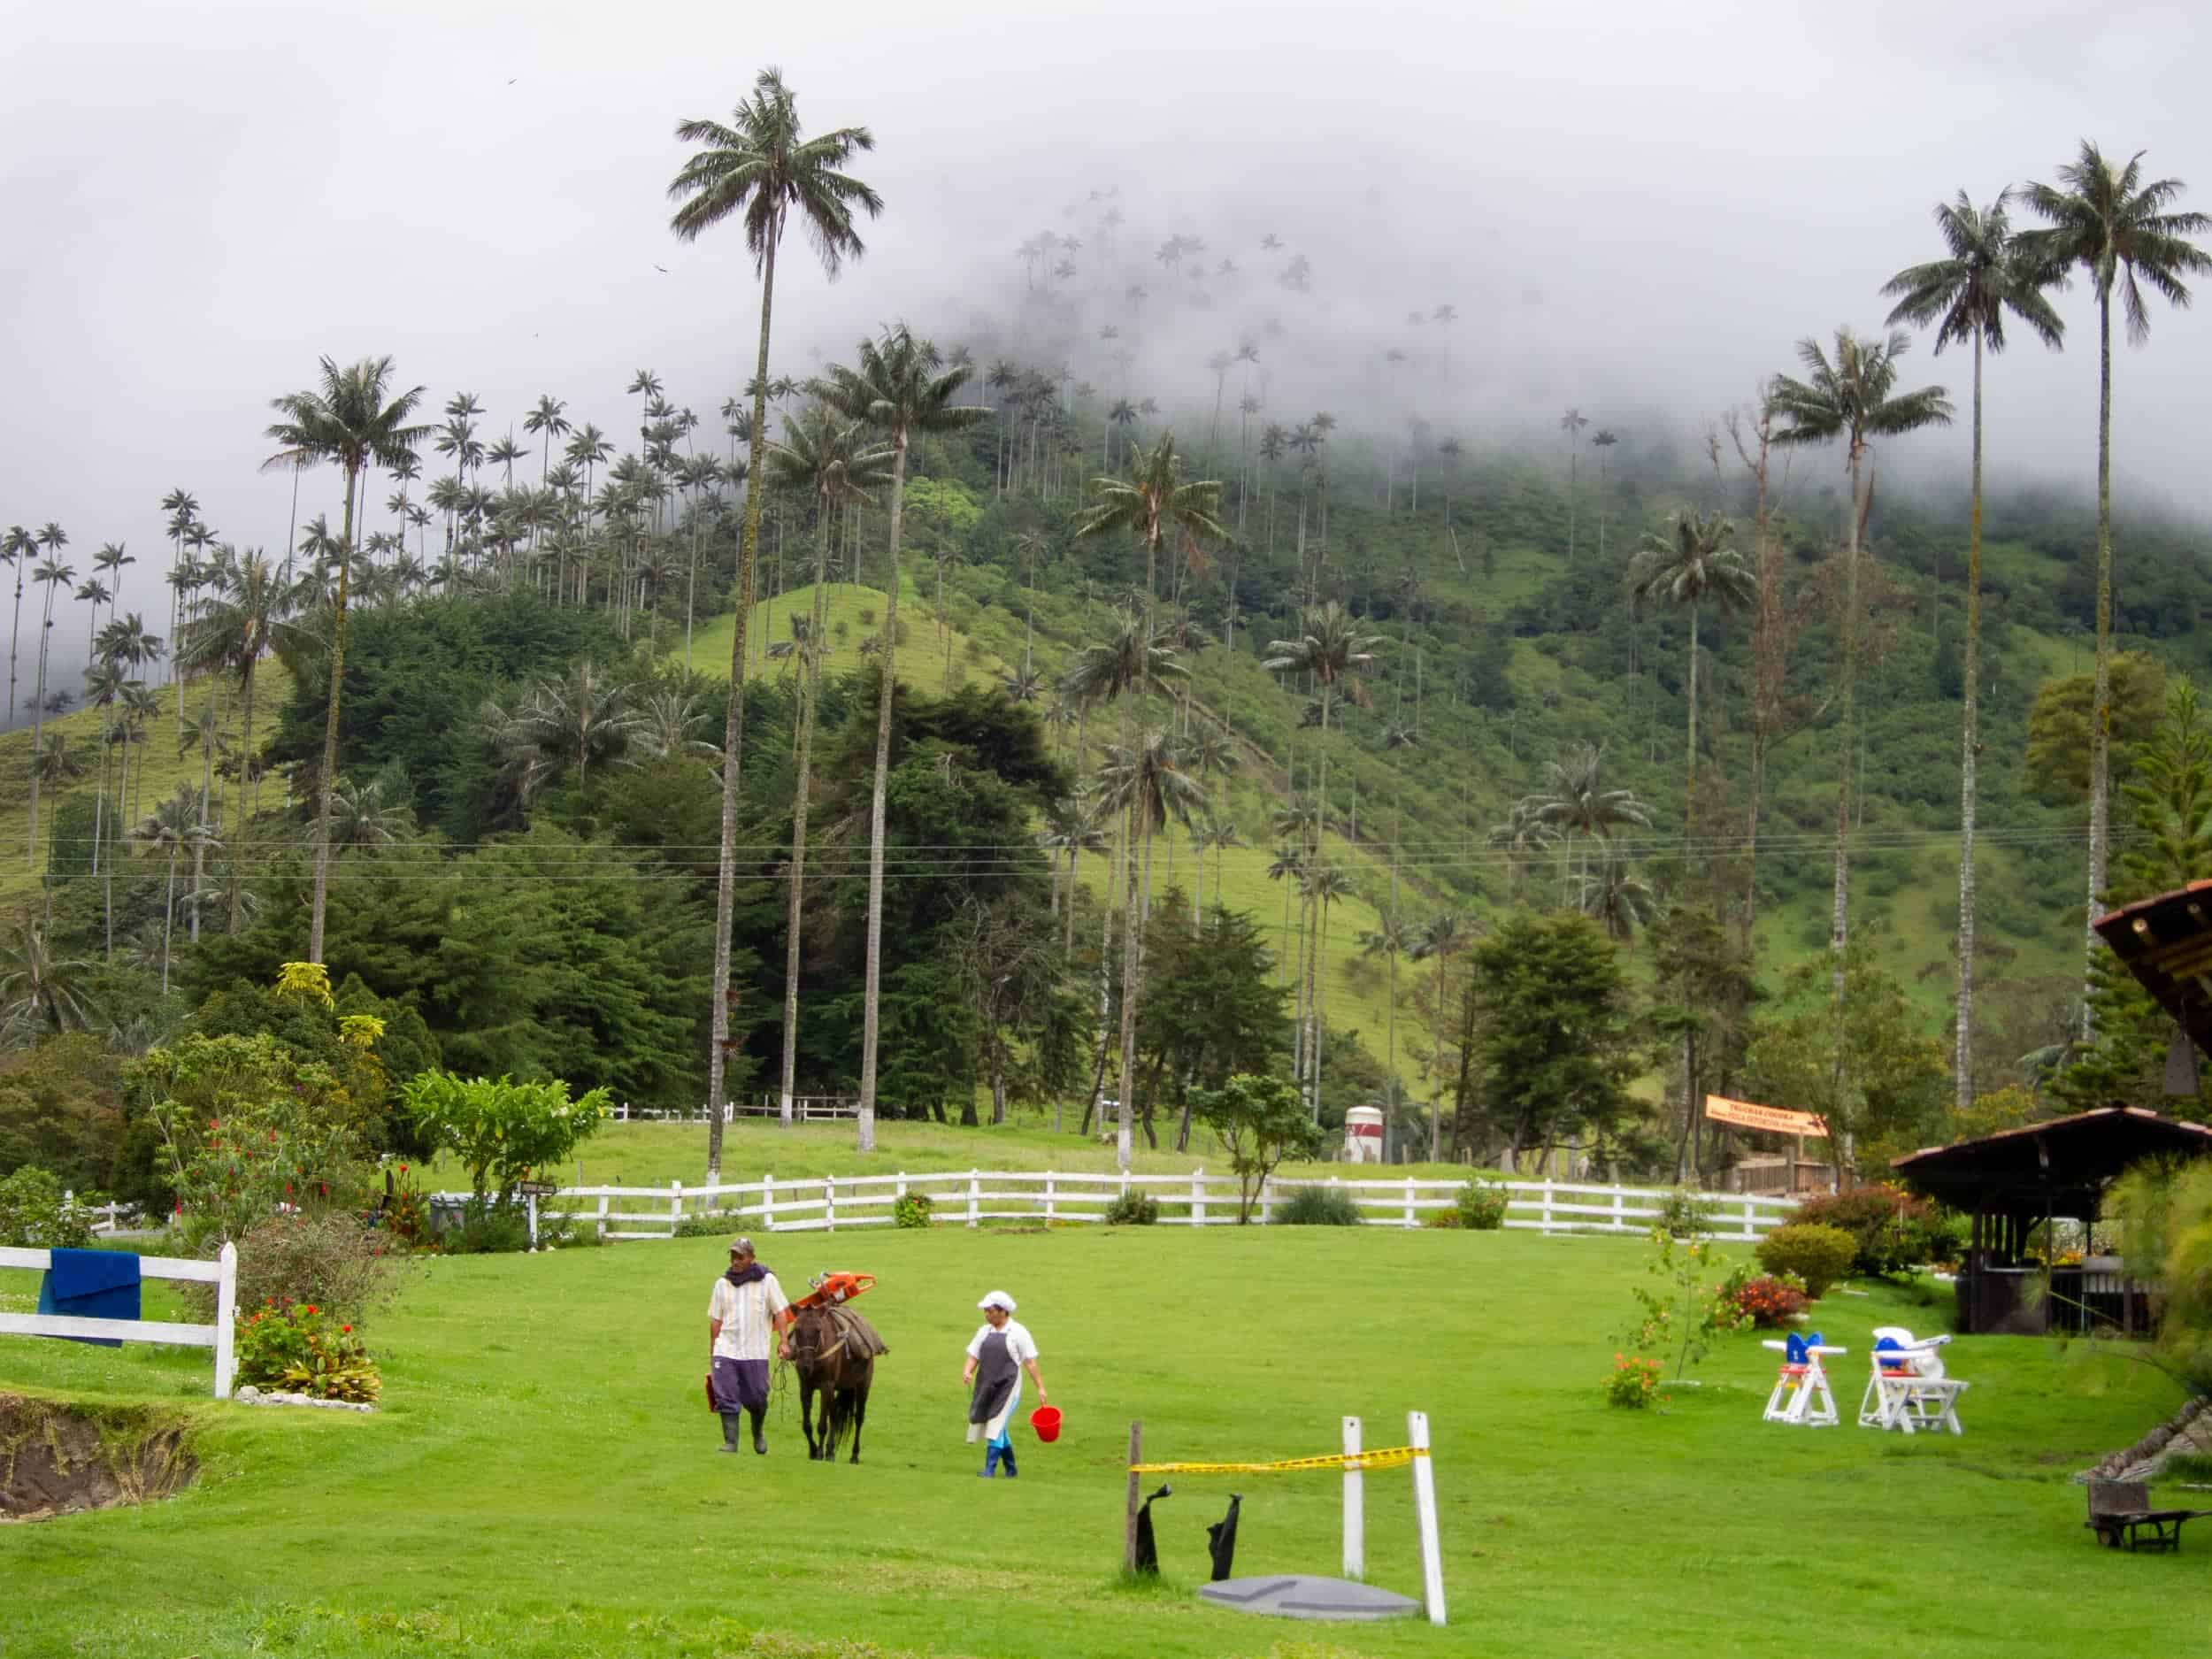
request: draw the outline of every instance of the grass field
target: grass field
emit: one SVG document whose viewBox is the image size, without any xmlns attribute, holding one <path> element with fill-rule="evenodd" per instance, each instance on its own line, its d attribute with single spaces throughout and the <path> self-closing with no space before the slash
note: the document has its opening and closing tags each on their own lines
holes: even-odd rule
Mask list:
<svg viewBox="0 0 2212 1659">
<path fill-rule="evenodd" d="M 1069 1110 L 1066 1133 L 1056 1133 L 1032 1121 L 994 1128 L 966 1128 L 904 1121 L 879 1123 L 877 1151 L 864 1157 L 854 1152 L 855 1129 L 850 1122 L 796 1124 L 787 1130 L 769 1119 L 741 1119 L 726 1129 L 721 1168 L 727 1181 L 755 1181 L 770 1173 L 780 1179 L 977 1170 L 1111 1173 L 1117 1167 L 1114 1147 L 1072 1133 L 1080 1117 L 1080 1102 Z M 703 1179 L 708 1130 L 703 1123 L 622 1122 L 607 1125 L 580 1148 L 574 1161 L 548 1177 L 587 1186 L 696 1184 Z M 1229 1164 L 1207 1132 L 1194 1128 L 1192 1152 L 1148 1151 L 1138 1131 L 1133 1166 L 1140 1173 L 1186 1172 L 1199 1166 L 1226 1176 Z M 1463 1179 L 1472 1172 L 1464 1165 L 1395 1164 L 1372 1172 L 1392 1179 Z M 466 1190 L 466 1171 L 447 1156 L 429 1167 L 425 1183 L 442 1189 Z M 1343 1164 L 1286 1164 L 1282 1179 L 1356 1173 Z"/>
<path fill-rule="evenodd" d="M 825 1267 L 866 1269 L 884 1280 L 864 1306 L 887 1336 L 860 1467 L 804 1462 L 788 1397 L 774 1408 L 770 1458 L 724 1457 L 699 1396 L 705 1298 L 723 1256 L 714 1240 L 432 1262 L 370 1336 L 386 1367 L 386 1407 L 373 1418 L 212 1405 L 205 1356 L 0 1339 L 0 1386 L 173 1403 L 197 1420 L 204 1479 L 172 1502 L 0 1531 L 0 1654 L 378 1655 L 458 1652 L 884 1659 L 912 1654 L 1286 1659 L 1908 1651 L 1917 1658 L 2188 1652 L 2212 1587 L 2212 1555 L 2111 1556 L 2090 1541 L 2072 1472 L 2143 1432 L 2177 1402 L 2148 1368 L 2017 1338 L 1962 1340 L 1951 1369 L 1971 1380 L 1962 1440 L 1780 1428 L 1758 1421 L 1773 1364 L 1749 1334 L 1728 1340 L 1661 1412 L 1611 1411 L 1597 1396 L 1644 1261 L 1637 1244 L 1511 1234 L 1138 1230 L 945 1231 L 774 1240 L 764 1254 L 788 1284 Z M 1333 1450 L 1340 1413 L 1364 1417 L 1371 1444 L 1392 1443 L 1409 1408 L 1432 1414 L 1451 1625 L 1302 1626 L 1199 1607 L 1207 1524 L 1243 1491 L 1239 1573 L 1335 1569 L 1338 1484 L 1333 1477 L 1185 1478 L 1157 1510 L 1167 1582 L 1147 1592 L 1118 1582 L 1124 1435 L 1139 1417 L 1153 1458 L 1268 1459 Z M 959 1354 L 987 1287 L 1018 1296 L 1068 1432 L 1057 1446 L 1025 1445 L 1021 1479 L 982 1484 L 963 1433 Z M 1402 1475 L 1369 1478 L 1370 1574 L 1387 1588 L 1418 1593 L 1409 1502 Z M 1909 1295 L 1887 1289 L 1819 1308 L 1828 1337 L 1859 1350 L 1876 1323 L 1931 1323 Z M 1839 1405 L 1852 1412 L 1864 1365 L 1838 1362 Z M 23 1306 L 30 1277 L 0 1273 L 0 1294 Z"/>
</svg>

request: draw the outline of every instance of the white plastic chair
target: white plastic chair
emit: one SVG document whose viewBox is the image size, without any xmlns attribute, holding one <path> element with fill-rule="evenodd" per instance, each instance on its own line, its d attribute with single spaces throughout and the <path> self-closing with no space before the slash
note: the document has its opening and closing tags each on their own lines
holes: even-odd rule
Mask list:
<svg viewBox="0 0 2212 1659">
<path fill-rule="evenodd" d="M 1834 1426 L 1839 1420 L 1825 1374 L 1824 1359 L 1845 1355 L 1847 1349 L 1795 1338 L 1803 1358 L 1792 1352 L 1790 1340 L 1765 1340 L 1763 1347 L 1784 1353 L 1785 1358 L 1762 1417 L 1763 1420 L 1801 1426 Z"/>
<path fill-rule="evenodd" d="M 1970 1386 L 1967 1382 L 1948 1377 L 1939 1349 L 1952 1340 L 1947 1334 L 1919 1340 L 1908 1328 L 1890 1326 L 1874 1329 L 1870 1376 L 1858 1416 L 1860 1427 L 1898 1429 L 1909 1435 L 1922 1429 L 1947 1429 L 1955 1435 L 1963 1433 L 1956 1411 L 1956 1398 Z"/>
</svg>

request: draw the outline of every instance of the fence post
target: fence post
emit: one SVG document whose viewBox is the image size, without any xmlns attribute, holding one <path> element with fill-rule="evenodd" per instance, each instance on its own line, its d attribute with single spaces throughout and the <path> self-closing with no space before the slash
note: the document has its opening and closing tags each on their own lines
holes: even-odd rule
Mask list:
<svg viewBox="0 0 2212 1659">
<path fill-rule="evenodd" d="M 764 1175 L 760 1213 L 761 1217 L 761 1229 L 764 1233 L 774 1231 L 773 1214 L 774 1193 L 774 1178 L 772 1171 L 765 1171 Z"/>
<path fill-rule="evenodd" d="M 526 1198 L 530 1249 L 534 1252 L 538 1247 L 538 1200 L 535 1194 L 530 1194 Z"/>
<path fill-rule="evenodd" d="M 1416 1205 L 1416 1188 L 1414 1178 L 1409 1176 L 1406 1179 L 1403 1218 L 1403 1225 L 1410 1230 L 1417 1225 Z"/>
<path fill-rule="evenodd" d="M 825 1213 L 828 1231 L 833 1233 L 836 1229 L 834 1177 L 825 1177 L 824 1181 Z"/>
<path fill-rule="evenodd" d="M 972 1229 L 978 1225 L 979 1217 L 979 1171 L 972 1168 L 968 1187 L 968 1208 L 966 1224 Z"/>
<path fill-rule="evenodd" d="M 1056 1183 L 1054 1172 L 1048 1171 L 1045 1172 L 1044 1184 L 1045 1217 L 1048 1224 L 1056 1217 Z"/>
<path fill-rule="evenodd" d="M 1343 1476 L 1342 1568 L 1344 1578 L 1356 1582 L 1363 1578 L 1363 1494 L 1362 1471 L 1355 1465 L 1347 1465 Z M 1348 1416 L 1342 1418 L 1342 1450 L 1350 1456 L 1362 1451 L 1362 1425 L 1359 1417 Z"/>
<path fill-rule="evenodd" d="M 1613 1195 L 1613 1225 L 1616 1231 L 1627 1231 L 1624 1215 L 1625 1191 L 1617 1187 Z"/>
<path fill-rule="evenodd" d="M 596 1230 L 598 1238 L 603 1242 L 606 1237 L 608 1218 L 611 1204 L 611 1195 L 602 1191 L 598 1199 Z"/>
<path fill-rule="evenodd" d="M 908 1195 L 905 1172 L 902 1171 L 897 1174 L 895 1190 L 895 1198 L 902 1199 Z"/>
<path fill-rule="evenodd" d="M 236 1250 L 234 1243 L 225 1242 L 219 1257 L 218 1302 L 215 1318 L 215 1363 L 214 1396 L 219 1399 L 231 1398 L 235 1372 L 234 1329 L 236 1309 Z"/>
<path fill-rule="evenodd" d="M 1141 1421 L 1132 1421 L 1129 1431 L 1127 1462 L 1131 1468 L 1127 1477 L 1125 1530 L 1124 1572 L 1133 1576 L 1136 1571 L 1136 1547 L 1138 1518 L 1141 1501 L 1140 1479 L 1133 1467 L 1142 1461 L 1142 1432 Z"/>
<path fill-rule="evenodd" d="M 1409 1413 L 1409 1443 L 1415 1450 L 1411 1467 L 1423 1569 L 1424 1599 L 1429 1623 L 1440 1626 L 1446 1623 L 1437 1513 L 1432 1470 L 1431 1466 L 1429 1425 L 1425 1414 L 1417 1411 Z"/>
<path fill-rule="evenodd" d="M 1540 1209 L 1540 1229 L 1547 1236 L 1553 1231 L 1554 1224 L 1553 1202 L 1554 1199 L 1554 1183 L 1548 1173 L 1543 1182 Z"/>
<path fill-rule="evenodd" d="M 1194 1170 L 1191 1179 L 1191 1196 L 1190 1214 L 1193 1225 L 1204 1225 L 1206 1219 L 1206 1196 L 1202 1165 Z"/>
<path fill-rule="evenodd" d="M 1755 1205 L 1747 1196 L 1743 1202 L 1743 1236 L 1747 1240 L 1755 1240 L 1758 1236 L 1755 1225 Z"/>
<path fill-rule="evenodd" d="M 671 1180 L 672 1208 L 670 1218 L 670 1234 L 672 1238 L 679 1236 L 683 1215 L 683 1187 L 680 1180 Z"/>
<path fill-rule="evenodd" d="M 1272 1178 L 1263 1182 L 1259 1195 L 1262 1225 L 1271 1225 L 1271 1211 L 1274 1197 Z"/>
</svg>

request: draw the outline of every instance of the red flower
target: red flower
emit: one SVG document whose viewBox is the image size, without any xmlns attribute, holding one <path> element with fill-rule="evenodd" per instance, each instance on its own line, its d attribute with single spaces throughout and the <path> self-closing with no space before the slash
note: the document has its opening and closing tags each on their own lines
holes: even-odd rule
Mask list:
<svg viewBox="0 0 2212 1659">
<path fill-rule="evenodd" d="M 303 1311 L 310 1316 L 317 1313 L 318 1310 L 314 1304 L 308 1304 L 303 1307 Z"/>
<path fill-rule="evenodd" d="M 350 1324 L 341 1326 L 342 1333 L 350 1333 L 352 1330 Z"/>
</svg>

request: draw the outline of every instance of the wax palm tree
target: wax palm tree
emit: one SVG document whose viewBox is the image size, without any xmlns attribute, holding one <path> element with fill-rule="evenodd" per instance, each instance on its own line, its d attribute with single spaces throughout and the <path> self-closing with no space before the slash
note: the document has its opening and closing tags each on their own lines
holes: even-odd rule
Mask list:
<svg viewBox="0 0 2212 1659">
<path fill-rule="evenodd" d="M 1547 764 L 1544 783 L 1523 804 L 1526 816 L 1566 837 L 1580 836 L 1585 843 L 1582 873 L 1587 875 L 1589 841 L 1610 840 L 1615 831 L 1626 826 L 1646 827 L 1651 822 L 1648 810 L 1631 789 L 1607 787 L 1601 747 L 1581 741 L 1570 747 L 1561 757 Z"/>
<path fill-rule="evenodd" d="M 1202 883 L 1205 853 L 1212 851 L 1216 858 L 1216 908 L 1224 908 L 1224 871 L 1226 851 L 1247 846 L 1235 823 L 1210 813 L 1204 824 L 1192 833 L 1194 858 L 1194 870 L 1192 933 L 1194 938 L 1202 932 Z M 1187 750 L 1194 759 L 1195 751 Z"/>
<path fill-rule="evenodd" d="M 849 420 L 864 420 L 888 440 L 891 465 L 885 624 L 879 674 L 875 762 L 871 803 L 870 875 L 867 910 L 858 1143 L 862 1150 L 872 1150 L 879 1034 L 880 938 L 884 893 L 884 855 L 900 592 L 902 587 L 902 509 L 907 464 L 912 442 L 919 436 L 958 431 L 987 419 L 988 409 L 956 401 L 974 375 L 971 362 L 947 363 L 933 345 L 901 324 L 859 345 L 856 366 L 833 365 L 820 390 L 825 400 Z"/>
<path fill-rule="evenodd" d="M 219 577 L 211 605 L 188 629 L 180 653 L 189 667 L 234 674 L 239 681 L 243 726 L 234 834 L 242 834 L 250 820 L 248 786 L 257 775 L 254 737 L 257 668 L 288 626 L 290 596 L 283 588 L 272 562 L 257 548 L 227 561 Z M 229 932 L 237 933 L 242 917 L 234 908 L 228 918 Z"/>
<path fill-rule="evenodd" d="M 1585 872 L 1578 881 L 1578 907 L 1582 914 L 1598 922 L 1612 941 L 1625 941 L 1647 921 L 1656 902 L 1651 889 L 1620 852 L 1609 849 L 1594 870 Z"/>
<path fill-rule="evenodd" d="M 2185 279 L 2212 272 L 2212 260 L 2190 240 L 2212 232 L 2212 217 L 2174 208 L 2185 187 L 2179 179 L 2145 180 L 2140 150 L 2122 165 L 2085 139 L 2075 161 L 2057 168 L 2057 185 L 2031 184 L 2024 192 L 2029 206 L 2049 224 L 2024 236 L 2028 259 L 2047 271 L 2080 266 L 2088 278 L 2098 305 L 2100 361 L 2097 634 L 2091 741 L 2091 808 L 2087 916 L 2093 923 L 2103 905 L 2108 854 L 2112 540 L 2110 525 L 2111 314 L 2115 295 L 2120 299 L 2131 344 L 2143 345 L 2150 331 L 2145 286 L 2178 309 L 2189 305 L 2192 296 Z M 2083 1039 L 2093 1036 L 2093 1002 L 2083 998 Z M 2093 964 L 2101 950 L 2093 927 L 2086 933 L 2089 960 Z"/>
<path fill-rule="evenodd" d="M 1698 656 L 1701 609 L 1709 600 L 1725 614 L 1747 609 L 1756 601 L 1756 578 L 1732 544 L 1734 526 L 1725 517 L 1684 509 L 1676 513 L 1666 534 L 1648 534 L 1630 564 L 1626 580 L 1635 603 L 1658 603 L 1688 611 L 1690 627 L 1684 842 L 1686 859 L 1693 831 L 1696 795 Z"/>
<path fill-rule="evenodd" d="M 526 803 L 573 766 L 580 791 L 587 789 L 592 766 L 634 764 L 631 742 L 643 722 L 629 703 L 626 687 L 588 661 L 579 664 L 562 678 L 533 683 L 511 714 L 492 706 L 484 712 L 483 726 L 520 800 Z"/>
<path fill-rule="evenodd" d="M 787 1126 L 794 1121 L 800 959 L 814 726 L 826 626 L 825 603 L 832 520 L 840 508 L 869 501 L 867 488 L 889 478 L 894 455 L 888 448 L 872 447 L 872 435 L 861 420 L 846 419 L 825 403 L 787 426 L 785 440 L 767 446 L 768 478 L 787 488 L 811 491 L 816 499 L 817 541 L 810 618 L 801 665 L 791 856 L 788 864 L 786 971 L 780 1091 L 780 1120 Z"/>
<path fill-rule="evenodd" d="M 92 1018 L 91 962 L 56 956 L 47 926 L 35 921 L 18 925 L 12 941 L 0 949 L 0 1041 L 24 1045 L 40 1037 L 88 1028 Z"/>
<path fill-rule="evenodd" d="M 57 590 L 66 587 L 75 576 L 73 568 L 60 562 L 59 553 L 67 543 L 67 535 L 58 524 L 49 522 L 37 534 L 38 546 L 48 556 L 36 565 L 32 580 L 45 588 L 35 695 L 32 743 L 35 754 L 40 746 L 46 708 L 46 681 L 54 600 Z M 42 779 L 35 765 L 30 773 L 26 866 L 35 869 Z"/>
<path fill-rule="evenodd" d="M 1124 611 L 1113 634 L 1079 652 L 1062 681 L 1062 695 L 1072 704 L 1094 704 L 1118 701 L 1121 706 L 1122 742 L 1114 748 L 1124 756 L 1134 755 L 1141 746 L 1131 736 L 1131 716 L 1135 701 L 1151 682 L 1184 675 L 1169 634 L 1153 631 L 1144 617 Z M 1141 926 L 1134 863 L 1141 842 L 1148 865 L 1151 826 L 1135 815 L 1136 799 L 1133 795 L 1123 803 L 1124 920 L 1123 1001 L 1121 1014 L 1121 1096 L 1118 1137 L 1118 1164 L 1126 1170 L 1132 1156 L 1131 1119 Z"/>
<path fill-rule="evenodd" d="M 133 838 L 153 855 L 166 856 L 167 872 L 162 943 L 162 991 L 165 997 L 168 992 L 174 913 L 174 893 L 178 858 L 187 847 L 199 849 L 211 834 L 201 818 L 199 800 L 189 784 L 180 784 L 174 794 L 158 805 L 133 832 Z"/>
<path fill-rule="evenodd" d="M 535 407 L 524 416 L 524 430 L 540 438 L 541 491 L 549 487 L 552 453 L 555 444 L 570 434 L 573 428 L 565 416 L 566 403 L 549 394 L 540 396 Z"/>
<path fill-rule="evenodd" d="M 1897 388 L 1898 361 L 1910 347 L 1902 331 L 1893 331 L 1884 342 L 1864 339 L 1846 326 L 1836 332 L 1832 360 L 1816 340 L 1808 338 L 1798 346 L 1807 378 L 1777 375 L 1770 385 L 1769 402 L 1784 424 L 1773 434 L 1777 444 L 1801 445 L 1843 440 L 1851 487 L 1847 518 L 1845 585 L 1839 683 L 1839 781 L 1832 923 L 1832 992 L 1840 1012 L 1848 906 L 1848 835 L 1857 731 L 1855 697 L 1860 609 L 1858 583 L 1861 541 L 1872 492 L 1871 441 L 1949 423 L 1953 409 L 1941 386 L 1901 392 Z"/>
<path fill-rule="evenodd" d="M 1354 887 L 1349 873 L 1340 864 L 1325 863 L 1310 867 L 1302 883 L 1307 901 L 1317 915 L 1317 933 L 1310 960 L 1310 1016 L 1312 1028 L 1309 1042 L 1311 1109 L 1317 1124 L 1321 1115 L 1325 1019 L 1326 975 L 1323 970 L 1326 954 L 1329 911 L 1335 902 L 1353 896 Z"/>
<path fill-rule="evenodd" d="M 678 142 L 700 146 L 668 187 L 671 198 L 681 204 L 671 222 L 675 234 L 687 242 L 728 219 L 740 220 L 762 288 L 748 475 L 762 480 L 776 255 L 784 228 L 795 215 L 810 237 L 830 280 L 865 250 L 855 225 L 855 210 L 873 218 L 882 201 L 870 187 L 842 171 L 856 153 L 873 149 L 873 137 L 865 127 L 846 127 L 804 138 L 793 96 L 775 68 L 758 75 L 753 96 L 736 106 L 731 124 L 687 119 L 675 128 Z M 708 1179 L 718 1179 L 726 1064 L 729 1048 L 729 954 L 736 880 L 737 803 L 741 776 L 744 672 L 764 488 L 749 488 L 738 559 L 730 695 L 723 746 L 723 786 L 710 1008 Z"/>
<path fill-rule="evenodd" d="M 1370 958 L 1380 956 L 1386 961 L 1388 975 L 1386 1077 L 1394 1100 L 1400 1086 L 1395 1068 L 1395 1027 L 1398 997 L 1398 964 L 1401 956 L 1410 956 L 1418 938 L 1415 926 L 1396 909 L 1384 910 L 1374 929 L 1363 930 L 1356 938 L 1362 956 Z"/>
<path fill-rule="evenodd" d="M 718 748 L 697 733 L 707 715 L 695 698 L 681 692 L 662 692 L 649 698 L 641 710 L 634 740 L 642 749 L 658 758 L 718 758 Z"/>
<path fill-rule="evenodd" d="M 1901 270 L 1882 290 L 1898 302 L 1886 321 L 1935 327 L 1935 354 L 1952 343 L 1971 344 L 1973 354 L 1970 504 L 1962 678 L 1960 919 L 1955 1042 L 1955 1101 L 1962 1112 L 1972 1105 L 1971 1030 L 1977 921 L 1975 842 L 1978 812 L 1978 713 L 1983 475 L 1983 355 L 2003 351 L 2008 312 L 2054 349 L 2062 343 L 2063 325 L 2045 294 L 2059 274 L 2011 227 L 2008 188 L 1985 207 L 1978 208 L 1962 189 L 1952 203 L 1938 203 L 1933 214 L 1947 251 L 1942 258 Z"/>
<path fill-rule="evenodd" d="M 419 386 L 394 395 L 390 390 L 392 363 L 388 357 L 365 359 L 344 367 L 327 356 L 320 359 L 319 387 L 280 396 L 272 403 L 280 418 L 265 434 L 280 446 L 263 469 L 332 464 L 341 468 L 345 489 L 338 556 L 337 580 L 328 642 L 328 687 L 322 758 L 318 780 L 318 829 L 307 960 L 322 962 L 328 879 L 330 789 L 337 773 L 340 708 L 357 491 L 370 466 L 390 468 L 430 434 L 430 426 L 410 423 L 425 391 Z"/>
<path fill-rule="evenodd" d="M 1590 442 L 1597 455 L 1599 477 L 1598 557 L 1602 567 L 1606 557 L 1609 504 L 1607 492 L 1608 462 L 1609 449 L 1619 442 L 1618 436 L 1609 427 L 1600 427 L 1592 436 Z"/>
<path fill-rule="evenodd" d="M 1561 418 L 1558 424 L 1561 430 L 1566 434 L 1570 455 L 1570 479 L 1569 499 L 1570 518 L 1570 542 L 1568 551 L 1568 562 L 1571 566 L 1574 561 L 1576 546 L 1578 495 L 1577 482 L 1580 432 L 1591 423 L 1575 408 L 1570 407 Z"/>
<path fill-rule="evenodd" d="M 1486 845 L 1507 852 L 1509 902 L 1517 895 L 1522 861 L 1560 843 L 1562 833 L 1544 817 L 1540 802 L 1532 795 L 1513 803 L 1504 821 L 1490 827 L 1486 833 Z"/>
<path fill-rule="evenodd" d="M 391 844 L 404 835 L 410 821 L 410 811 L 403 801 L 396 799 L 390 780 L 381 775 L 363 785 L 343 779 L 334 787 L 332 798 L 334 853 L 340 857 L 350 850 L 371 850 Z"/>
<path fill-rule="evenodd" d="M 1147 619 L 1149 623 L 1156 592 L 1158 554 L 1171 544 L 1194 551 L 1202 541 L 1226 541 L 1230 534 L 1217 517 L 1222 487 L 1217 480 L 1184 480 L 1182 457 L 1176 449 L 1171 431 L 1148 448 L 1138 444 L 1130 454 L 1126 475 L 1097 477 L 1091 485 L 1092 504 L 1079 518 L 1073 532 L 1078 540 L 1110 533 L 1130 534 L 1145 551 Z"/>
</svg>

